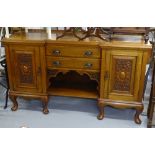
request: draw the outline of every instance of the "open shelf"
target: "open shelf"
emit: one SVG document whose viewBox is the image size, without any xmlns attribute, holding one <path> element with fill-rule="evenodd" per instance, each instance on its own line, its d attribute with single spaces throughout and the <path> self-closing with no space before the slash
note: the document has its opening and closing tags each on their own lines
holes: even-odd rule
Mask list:
<svg viewBox="0 0 155 155">
<path fill-rule="evenodd" d="M 89 98 L 96 98 L 94 99 L 98 98 L 98 94 L 97 91 L 89 90 L 85 90 L 81 89 L 80 91 L 80 89 L 66 88 L 60 88 L 62 87 L 58 88 L 54 87 L 53 88 L 49 88 L 48 93 L 49 95 L 60 96 L 65 96 L 74 97 Z"/>
<path fill-rule="evenodd" d="M 97 87 L 98 89 L 98 84 L 97 82 L 92 80 L 86 75 L 80 75 L 76 72 L 75 72 L 72 71 L 65 74 L 60 73 L 55 77 L 50 78 L 50 85 L 48 89 L 48 94 L 50 95 L 67 96 L 74 97 L 91 98 L 98 98 L 98 92 Z"/>
</svg>

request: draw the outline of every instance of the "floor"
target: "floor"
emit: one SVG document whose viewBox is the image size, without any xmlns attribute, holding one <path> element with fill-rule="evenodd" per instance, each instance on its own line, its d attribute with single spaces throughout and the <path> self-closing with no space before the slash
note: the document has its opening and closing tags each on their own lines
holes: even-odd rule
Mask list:
<svg viewBox="0 0 155 155">
<path fill-rule="evenodd" d="M 98 111 L 96 104 L 96 100 L 66 97 L 62 97 L 52 96 L 49 101 L 49 109 L 50 113 L 48 115 L 44 115 L 41 111 L 42 109 L 42 105 L 40 101 L 38 100 L 25 100 L 21 98 L 18 99 L 19 103 L 19 108 L 16 112 L 12 112 L 11 109 L 11 103 L 9 100 L 9 105 L 7 109 L 6 110 L 2 109 L 4 104 L 1 97 L 0 104 L 0 128 L 18 128 L 22 127 L 37 128 L 145 128 L 147 123 L 147 119 L 145 115 L 146 114 L 141 115 L 142 122 L 141 126 L 134 123 L 133 118 L 135 111 L 130 109 L 123 110 L 106 107 L 105 110 L 105 118 L 102 120 L 97 120 L 96 115 L 97 117 Z"/>
</svg>

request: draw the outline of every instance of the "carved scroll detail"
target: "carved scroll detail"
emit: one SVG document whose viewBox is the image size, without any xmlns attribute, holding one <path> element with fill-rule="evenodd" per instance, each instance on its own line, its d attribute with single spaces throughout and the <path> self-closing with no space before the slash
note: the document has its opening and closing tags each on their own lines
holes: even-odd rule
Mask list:
<svg viewBox="0 0 155 155">
<path fill-rule="evenodd" d="M 99 85 L 99 77 L 100 77 L 98 72 L 94 72 L 82 71 L 75 71 L 81 75 L 87 74 L 86 75 L 92 80 L 94 80 L 98 82 Z M 49 79 L 51 77 L 55 77 L 59 74 L 57 73 L 61 73 L 65 74 L 71 71 L 69 70 L 60 70 L 54 69 L 50 70 L 48 69 L 47 71 Z"/>
<path fill-rule="evenodd" d="M 85 74 L 88 75 L 91 80 L 94 80 L 98 82 L 99 85 L 99 73 L 95 72 L 84 72 L 81 74 Z"/>
<path fill-rule="evenodd" d="M 52 70 L 48 69 L 47 68 L 47 72 L 48 78 L 55 77 L 59 74 L 57 73 L 61 73 L 65 74 L 70 71 L 66 70 L 65 72 L 65 70 L 51 69 Z"/>
</svg>

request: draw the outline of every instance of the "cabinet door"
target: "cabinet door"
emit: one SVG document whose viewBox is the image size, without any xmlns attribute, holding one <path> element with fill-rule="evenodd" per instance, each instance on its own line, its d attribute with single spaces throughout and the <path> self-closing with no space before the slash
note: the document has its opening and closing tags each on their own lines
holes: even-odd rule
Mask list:
<svg viewBox="0 0 155 155">
<path fill-rule="evenodd" d="M 11 60 L 10 61 L 12 70 L 11 70 L 13 77 L 13 85 L 14 91 L 29 92 L 29 93 L 36 92 L 41 92 L 42 88 L 41 79 L 40 58 L 39 47 L 23 46 L 11 46 L 10 49 Z"/>
<path fill-rule="evenodd" d="M 139 91 L 141 74 L 142 58 L 142 52 L 138 51 L 130 50 L 132 51 L 126 50 L 116 50 L 108 53 L 107 52 L 108 58 L 108 65 L 107 63 L 108 68 L 109 78 L 107 86 L 107 96 L 109 99 L 116 100 L 120 100 L 137 101 L 138 99 L 138 95 Z"/>
</svg>

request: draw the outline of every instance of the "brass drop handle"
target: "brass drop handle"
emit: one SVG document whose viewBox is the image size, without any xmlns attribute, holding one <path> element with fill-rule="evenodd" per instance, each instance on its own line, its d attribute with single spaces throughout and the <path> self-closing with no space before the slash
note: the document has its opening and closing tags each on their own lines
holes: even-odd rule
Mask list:
<svg viewBox="0 0 155 155">
<path fill-rule="evenodd" d="M 87 56 L 91 56 L 93 54 L 92 51 L 86 51 L 84 55 Z"/>
<path fill-rule="evenodd" d="M 60 61 L 53 61 L 53 65 L 56 66 L 60 66 L 61 62 L 60 64 Z"/>
<path fill-rule="evenodd" d="M 94 65 L 90 63 L 86 63 L 84 66 L 87 68 L 90 68 Z"/>
<path fill-rule="evenodd" d="M 52 51 L 53 55 L 60 55 L 61 52 L 59 50 L 56 50 Z"/>
</svg>

